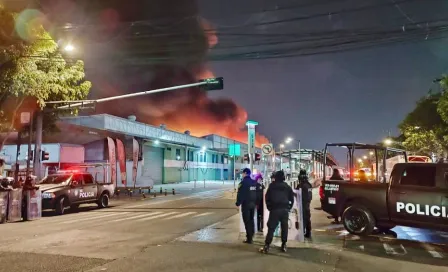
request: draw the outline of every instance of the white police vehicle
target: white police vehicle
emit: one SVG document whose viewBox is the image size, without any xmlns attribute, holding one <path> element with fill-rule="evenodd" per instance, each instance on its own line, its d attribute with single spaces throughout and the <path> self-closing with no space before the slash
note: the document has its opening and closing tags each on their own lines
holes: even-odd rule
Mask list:
<svg viewBox="0 0 448 272">
<path fill-rule="evenodd" d="M 38 185 L 42 192 L 42 209 L 50 209 L 55 210 L 57 214 L 62 215 L 68 207 L 73 208 L 78 208 L 80 204 L 91 203 L 97 203 L 99 208 L 106 208 L 109 204 L 109 200 L 113 195 L 115 188 L 113 184 L 101 184 L 96 182 L 91 174 L 87 172 L 73 171 L 64 171 L 49 175 L 42 180 Z"/>
</svg>

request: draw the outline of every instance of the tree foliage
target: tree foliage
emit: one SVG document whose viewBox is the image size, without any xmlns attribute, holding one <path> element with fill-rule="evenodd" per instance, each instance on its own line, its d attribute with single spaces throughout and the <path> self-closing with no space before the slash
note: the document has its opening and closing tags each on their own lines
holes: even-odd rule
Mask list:
<svg viewBox="0 0 448 272">
<path fill-rule="evenodd" d="M 45 107 L 45 101 L 62 100 L 68 101 L 86 99 L 92 84 L 85 80 L 83 61 L 67 62 L 59 51 L 57 44 L 43 27 L 42 22 L 43 15 L 37 11 L 26 10 L 19 14 L 15 14 L 0 6 L 0 63 L 0 132 L 8 134 L 15 129 L 14 120 L 20 108 L 27 107 L 32 110 Z M 55 119 L 55 114 L 46 115 L 48 121 Z M 0 149 L 7 138 L 6 136 L 0 145 Z"/>
<path fill-rule="evenodd" d="M 448 92 L 446 91 L 448 86 L 448 79 L 445 75 L 440 82 L 441 92 L 437 93 L 431 93 L 419 100 L 416 105 L 413 111 L 409 113 L 399 126 L 403 136 L 402 144 L 407 150 L 419 155 L 425 155 L 429 156 L 433 153 L 437 155 L 446 157 L 448 150 Z"/>
</svg>

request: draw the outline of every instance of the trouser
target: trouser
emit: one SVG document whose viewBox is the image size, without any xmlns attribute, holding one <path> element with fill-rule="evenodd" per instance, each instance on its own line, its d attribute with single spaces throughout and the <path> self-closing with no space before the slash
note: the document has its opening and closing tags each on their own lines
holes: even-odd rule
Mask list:
<svg viewBox="0 0 448 272">
<path fill-rule="evenodd" d="M 270 245 L 272 242 L 274 233 L 279 223 L 280 223 L 281 229 L 281 237 L 282 243 L 286 243 L 287 242 L 288 234 L 288 229 L 289 211 L 286 209 L 280 209 L 278 210 L 274 210 L 270 211 L 269 217 L 267 225 L 268 229 L 268 231 L 265 242 L 266 245 Z"/>
<path fill-rule="evenodd" d="M 309 204 L 308 207 L 303 207 L 303 219 L 305 235 L 311 235 L 311 214 Z"/>
<path fill-rule="evenodd" d="M 257 229 L 258 231 L 262 231 L 263 230 L 264 220 L 263 214 L 264 210 L 263 204 L 262 203 L 258 205 L 257 210 Z"/>
<path fill-rule="evenodd" d="M 248 241 L 252 241 L 254 234 L 254 230 L 255 226 L 254 221 L 255 207 L 247 207 L 243 206 L 242 209 L 242 216 L 245 227 L 246 233 L 246 237 Z"/>
</svg>

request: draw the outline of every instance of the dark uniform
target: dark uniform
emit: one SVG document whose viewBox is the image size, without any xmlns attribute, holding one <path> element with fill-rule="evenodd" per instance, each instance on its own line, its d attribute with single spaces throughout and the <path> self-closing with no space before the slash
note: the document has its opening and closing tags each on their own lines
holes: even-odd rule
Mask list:
<svg viewBox="0 0 448 272">
<path fill-rule="evenodd" d="M 301 190 L 302 198 L 302 202 L 303 222 L 305 234 L 306 239 L 311 237 L 311 218 L 310 205 L 312 198 L 312 186 L 309 182 L 306 172 L 302 169 L 299 175 L 299 184 L 297 188 Z"/>
<path fill-rule="evenodd" d="M 257 183 L 250 178 L 250 169 L 244 169 L 243 171 L 246 175 L 239 184 L 238 192 L 237 195 L 236 206 L 241 206 L 242 215 L 245 226 L 246 232 L 246 243 L 252 243 L 253 238 L 254 234 L 255 225 L 254 221 L 255 209 L 257 201 Z"/>
<path fill-rule="evenodd" d="M 281 224 L 281 229 L 282 251 L 286 252 L 286 244 L 288 236 L 288 230 L 289 212 L 294 202 L 294 194 L 291 188 L 285 181 L 285 174 L 281 171 L 275 172 L 275 181 L 270 184 L 266 193 L 266 202 L 267 208 L 270 212 L 268 221 L 267 225 L 268 231 L 265 242 L 265 247 L 261 250 L 266 253 L 269 251 L 269 247 L 272 242 L 274 233 L 279 223 Z"/>
</svg>

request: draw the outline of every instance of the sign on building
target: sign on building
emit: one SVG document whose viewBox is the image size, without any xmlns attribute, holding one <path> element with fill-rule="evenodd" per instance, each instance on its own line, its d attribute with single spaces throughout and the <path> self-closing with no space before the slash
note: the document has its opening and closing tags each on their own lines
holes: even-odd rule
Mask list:
<svg viewBox="0 0 448 272">
<path fill-rule="evenodd" d="M 231 144 L 228 146 L 229 150 L 228 149 L 229 156 L 240 156 L 241 154 L 241 148 L 240 144 Z"/>
</svg>

